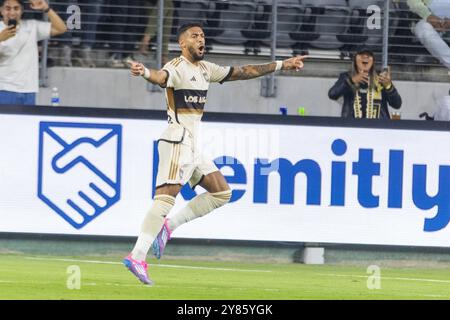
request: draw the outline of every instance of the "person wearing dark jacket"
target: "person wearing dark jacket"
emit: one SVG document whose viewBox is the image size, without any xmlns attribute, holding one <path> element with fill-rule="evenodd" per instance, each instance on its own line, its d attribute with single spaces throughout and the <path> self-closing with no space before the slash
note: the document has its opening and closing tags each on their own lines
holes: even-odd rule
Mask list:
<svg viewBox="0 0 450 320">
<path fill-rule="evenodd" d="M 402 100 L 397 90 L 394 86 L 391 79 L 390 68 L 377 75 L 375 69 L 375 58 L 373 52 L 365 48 L 361 48 L 353 57 L 352 70 L 341 74 L 338 80 L 329 91 L 328 95 L 331 100 L 339 100 L 342 96 L 344 100 L 342 108 L 341 116 L 347 118 L 391 119 L 388 107 L 388 105 L 398 110 L 402 104 Z"/>
</svg>

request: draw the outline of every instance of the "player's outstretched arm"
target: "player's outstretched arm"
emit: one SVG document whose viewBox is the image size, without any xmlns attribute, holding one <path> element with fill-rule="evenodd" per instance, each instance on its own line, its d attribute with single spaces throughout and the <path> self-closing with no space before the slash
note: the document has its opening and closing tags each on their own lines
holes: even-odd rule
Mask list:
<svg viewBox="0 0 450 320">
<path fill-rule="evenodd" d="M 130 67 L 131 74 L 134 76 L 141 76 L 146 80 L 156 85 L 158 85 L 162 87 L 165 87 L 167 82 L 168 75 L 166 71 L 161 70 L 147 69 L 142 63 L 133 61 L 132 60 L 128 60 L 127 62 Z"/>
<path fill-rule="evenodd" d="M 304 66 L 304 60 L 309 56 L 297 56 L 281 61 L 277 61 L 265 64 L 253 65 L 249 65 L 237 67 L 234 67 L 233 71 L 231 75 L 226 81 L 245 80 L 251 79 L 263 76 L 270 73 L 280 70 L 293 70 L 300 71 Z"/>
</svg>

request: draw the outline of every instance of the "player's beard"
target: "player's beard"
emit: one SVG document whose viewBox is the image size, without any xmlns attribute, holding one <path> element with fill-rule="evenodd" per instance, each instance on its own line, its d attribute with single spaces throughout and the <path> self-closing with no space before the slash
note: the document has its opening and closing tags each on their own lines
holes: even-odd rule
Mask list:
<svg viewBox="0 0 450 320">
<path fill-rule="evenodd" d="M 195 61 L 200 61 L 204 59 L 204 50 L 202 55 L 198 54 L 197 49 L 193 48 L 195 47 L 190 47 L 189 50 L 189 52 L 194 60 Z"/>
</svg>

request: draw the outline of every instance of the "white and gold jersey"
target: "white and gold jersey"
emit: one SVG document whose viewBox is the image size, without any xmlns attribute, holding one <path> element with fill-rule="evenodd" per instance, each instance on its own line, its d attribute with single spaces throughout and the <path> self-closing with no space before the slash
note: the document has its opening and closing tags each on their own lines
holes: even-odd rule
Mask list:
<svg viewBox="0 0 450 320">
<path fill-rule="evenodd" d="M 167 63 L 163 68 L 168 74 L 168 78 L 166 86 L 166 96 L 167 110 L 169 118 L 169 123 L 178 124 L 187 130 L 192 136 L 196 136 L 196 130 L 204 112 L 204 107 L 207 100 L 207 93 L 210 83 L 215 82 L 221 83 L 227 79 L 233 71 L 233 67 L 223 67 L 216 64 L 205 61 L 200 61 L 197 66 L 181 55 Z"/>
<path fill-rule="evenodd" d="M 167 111 L 169 119 L 169 126 L 162 134 L 159 140 L 158 147 L 159 161 L 157 179 L 157 186 L 168 184 L 177 184 L 184 185 L 188 180 L 192 187 L 199 183 L 202 177 L 218 170 L 213 161 L 203 156 L 197 147 L 197 129 L 203 114 L 208 89 L 211 82 L 224 82 L 231 74 L 234 68 L 219 66 L 210 62 L 200 61 L 196 66 L 182 56 L 168 62 L 162 69 L 168 73 L 168 78 L 166 86 L 166 93 Z"/>
</svg>

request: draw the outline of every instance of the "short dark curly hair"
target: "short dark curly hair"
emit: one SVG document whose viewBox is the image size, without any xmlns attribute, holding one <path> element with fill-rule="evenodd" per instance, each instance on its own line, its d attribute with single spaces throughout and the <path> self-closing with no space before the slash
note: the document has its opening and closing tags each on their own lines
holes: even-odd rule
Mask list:
<svg viewBox="0 0 450 320">
<path fill-rule="evenodd" d="M 194 27 L 199 27 L 203 29 L 203 24 L 197 22 L 194 22 L 190 23 L 186 23 L 180 26 L 177 32 L 177 40 L 179 40 L 181 35 L 186 31 L 191 28 Z"/>
</svg>

